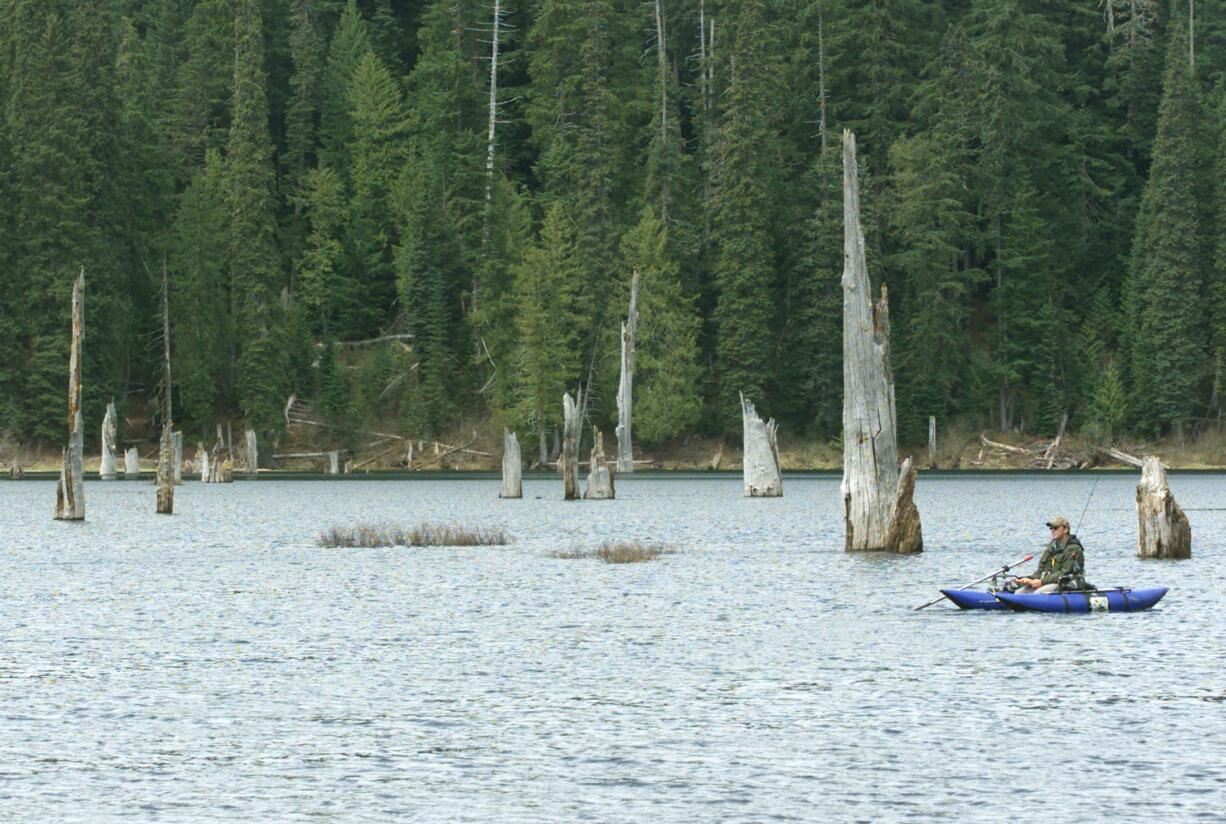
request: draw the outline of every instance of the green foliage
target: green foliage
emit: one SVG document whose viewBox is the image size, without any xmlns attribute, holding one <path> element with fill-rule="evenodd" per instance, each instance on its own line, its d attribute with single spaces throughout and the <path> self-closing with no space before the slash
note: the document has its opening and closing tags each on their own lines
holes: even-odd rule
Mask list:
<svg viewBox="0 0 1226 824">
<path fill-rule="evenodd" d="M 651 444 L 691 431 L 697 422 L 701 407 L 698 385 L 700 374 L 698 343 L 699 319 L 695 312 L 693 298 L 683 291 L 677 262 L 669 256 L 667 234 L 662 222 L 648 206 L 636 226 L 626 233 L 622 243 L 623 269 L 628 272 L 638 271 L 640 278 L 637 306 L 638 316 L 635 366 L 633 432 L 642 443 Z"/>
</svg>

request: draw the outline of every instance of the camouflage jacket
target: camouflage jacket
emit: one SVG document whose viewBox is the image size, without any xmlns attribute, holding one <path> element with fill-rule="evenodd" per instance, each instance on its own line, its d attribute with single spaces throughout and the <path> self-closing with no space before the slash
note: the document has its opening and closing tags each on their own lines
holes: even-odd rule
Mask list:
<svg viewBox="0 0 1226 824">
<path fill-rule="evenodd" d="M 1085 577 L 1084 548 L 1075 535 L 1070 535 L 1062 546 L 1053 541 L 1048 544 L 1040 560 L 1038 568 L 1032 576 L 1040 579 L 1044 585 L 1053 583 L 1060 584 L 1062 589 L 1080 589 L 1085 587 Z"/>
</svg>

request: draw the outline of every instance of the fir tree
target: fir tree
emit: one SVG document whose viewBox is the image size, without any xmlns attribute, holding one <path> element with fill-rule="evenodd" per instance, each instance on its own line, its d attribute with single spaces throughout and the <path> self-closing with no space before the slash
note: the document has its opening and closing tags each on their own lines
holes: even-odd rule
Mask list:
<svg viewBox="0 0 1226 824">
<path fill-rule="evenodd" d="M 1200 189 L 1200 122 L 1203 115 L 1196 83 L 1188 64 L 1187 28 L 1177 14 L 1170 41 L 1150 177 L 1144 190 L 1137 221 L 1128 286 L 1129 313 L 1133 328 L 1130 371 L 1132 380 L 1133 410 L 1140 424 L 1150 431 L 1181 433 L 1200 408 L 1199 387 L 1205 375 L 1205 319 L 1201 297 L 1205 285 L 1199 246 L 1202 206 L 1197 196 Z"/>
</svg>

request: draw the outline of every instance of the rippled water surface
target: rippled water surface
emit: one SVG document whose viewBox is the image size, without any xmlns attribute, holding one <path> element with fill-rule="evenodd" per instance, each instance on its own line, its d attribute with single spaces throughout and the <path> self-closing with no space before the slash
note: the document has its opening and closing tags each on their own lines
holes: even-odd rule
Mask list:
<svg viewBox="0 0 1226 824">
<path fill-rule="evenodd" d="M 1195 558 L 1184 562 L 1140 562 L 1135 556 L 1134 476 L 1101 477 L 1081 531 L 1094 583 L 1169 586 L 1172 593 L 1150 613 L 1077 616 L 963 613 L 943 604 L 918 614 L 909 608 L 1043 545 L 1045 519 L 1062 512 L 1075 522 L 1094 479 L 1062 475 L 988 478 L 922 477 L 918 488 L 927 552 L 910 558 L 844 554 L 837 478 L 787 478 L 782 500 L 744 500 L 738 479 L 618 479 L 618 501 L 563 503 L 559 480 L 528 480 L 523 501 L 500 501 L 497 480 L 268 482 L 181 486 L 174 517 L 156 516 L 151 485 L 87 482 L 87 523 L 53 523 L 53 483 L 0 483 L 0 818 L 18 821 L 387 821 L 545 821 L 986 820 L 1026 811 L 1080 820 L 1222 820 L 1226 806 L 1226 552 L 1226 476 L 1172 475 L 1173 490 L 1193 521 Z M 412 524 L 427 519 L 506 528 L 516 539 L 509 548 L 325 550 L 313 544 L 321 529 L 358 519 Z M 551 551 L 638 537 L 676 544 L 682 553 L 629 566 L 550 558 Z"/>
</svg>

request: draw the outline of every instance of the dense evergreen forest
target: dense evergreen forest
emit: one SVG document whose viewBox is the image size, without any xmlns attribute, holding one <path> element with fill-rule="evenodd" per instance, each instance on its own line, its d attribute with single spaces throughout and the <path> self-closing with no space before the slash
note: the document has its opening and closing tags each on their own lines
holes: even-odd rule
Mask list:
<svg viewBox="0 0 1226 824">
<path fill-rule="evenodd" d="M 929 415 L 1007 430 L 1050 431 L 1067 411 L 1075 427 L 1106 440 L 1124 433 L 1180 436 L 1220 421 L 1226 404 L 1226 3 L 1154 0 L 100 0 L 0 0 L 0 431 L 36 443 L 63 441 L 71 280 L 86 268 L 85 420 L 92 441 L 106 401 L 160 398 L 159 284 L 168 271 L 176 421 L 191 432 L 232 417 L 268 434 L 282 430 L 287 397 L 310 398 L 338 431 L 381 420 L 423 437 L 493 414 L 531 439 L 561 422 L 561 393 L 583 385 L 598 424 L 614 415 L 619 330 L 634 269 L 641 280 L 635 433 L 647 445 L 692 432 L 739 432 L 739 390 L 794 432 L 837 438 L 841 424 L 841 130 L 857 132 L 872 278 L 889 286 L 898 409 L 904 437 L 921 438 Z"/>
</svg>

